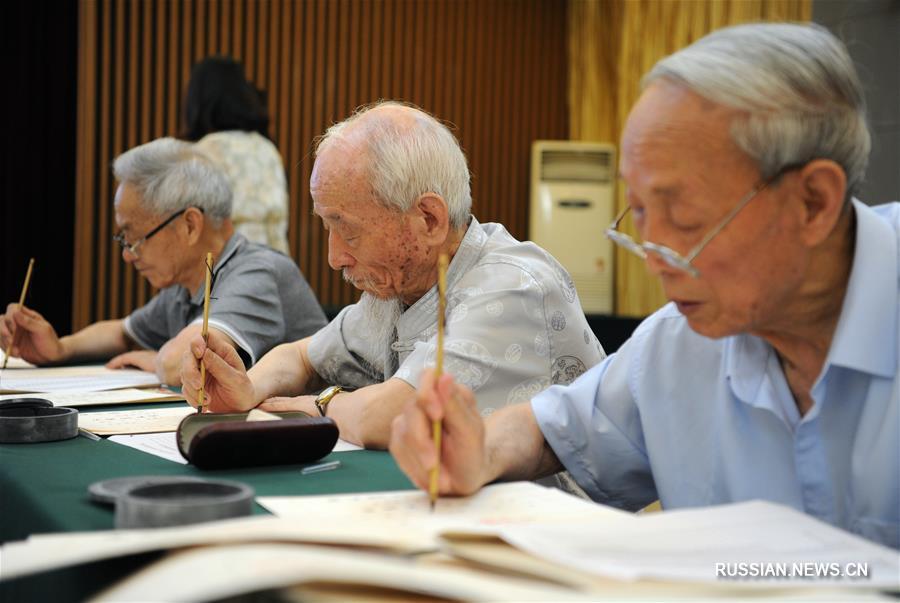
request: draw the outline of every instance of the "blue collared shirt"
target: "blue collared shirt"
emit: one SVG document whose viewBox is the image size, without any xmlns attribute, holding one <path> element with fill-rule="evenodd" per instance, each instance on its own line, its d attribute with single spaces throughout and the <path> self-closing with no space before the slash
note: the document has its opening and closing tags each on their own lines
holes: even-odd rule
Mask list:
<svg viewBox="0 0 900 603">
<path fill-rule="evenodd" d="M 633 510 L 659 498 L 664 508 L 690 507 L 760 499 L 786 504 L 835 525 L 898 549 L 900 545 L 900 363 L 898 356 L 900 310 L 900 202 L 870 208 L 854 200 L 857 229 L 853 265 L 837 328 L 822 371 L 811 390 L 814 405 L 801 418 L 773 347 L 760 338 L 744 334 L 714 340 L 694 333 L 672 303 L 645 320 L 621 349 L 568 386 L 554 386 L 532 400 L 532 408 L 546 440 L 578 483 L 598 502 Z"/>
</svg>

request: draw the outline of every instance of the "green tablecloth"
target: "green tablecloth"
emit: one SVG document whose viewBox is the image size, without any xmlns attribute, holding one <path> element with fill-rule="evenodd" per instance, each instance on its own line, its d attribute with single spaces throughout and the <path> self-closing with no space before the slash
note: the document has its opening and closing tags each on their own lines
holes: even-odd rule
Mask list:
<svg viewBox="0 0 900 603">
<path fill-rule="evenodd" d="M 114 515 L 112 506 L 90 502 L 86 488 L 95 481 L 134 475 L 187 475 L 240 481 L 252 486 L 258 495 L 295 495 L 408 489 L 412 487 L 387 452 L 367 451 L 332 453 L 326 460 L 340 459 L 342 464 L 337 470 L 307 475 L 300 475 L 301 464 L 238 470 L 200 471 L 190 465 L 182 465 L 106 440 L 94 441 L 78 437 L 67 441 L 37 444 L 0 445 L 0 538 L 5 541 L 26 538 L 30 533 L 112 529 Z M 256 513 L 267 512 L 257 505 Z"/>
<path fill-rule="evenodd" d="M 298 495 L 411 489 L 412 485 L 400 471 L 389 454 L 381 451 L 361 451 L 333 453 L 324 460 L 339 459 L 343 465 L 337 470 L 307 475 L 300 475 L 302 464 L 239 470 L 201 471 L 189 465 L 181 465 L 107 440 L 95 441 L 80 436 L 66 441 L 36 444 L 0 445 L 0 539 L 5 541 L 22 539 L 33 533 L 113 529 L 113 507 L 90 502 L 86 488 L 95 481 L 133 475 L 188 475 L 240 481 L 252 486 L 258 495 Z M 120 577 L 147 559 L 130 559 L 94 564 L 0 584 L 0 601 L 77 600 Z M 257 505 L 254 512 L 262 514 L 267 512 Z"/>
</svg>

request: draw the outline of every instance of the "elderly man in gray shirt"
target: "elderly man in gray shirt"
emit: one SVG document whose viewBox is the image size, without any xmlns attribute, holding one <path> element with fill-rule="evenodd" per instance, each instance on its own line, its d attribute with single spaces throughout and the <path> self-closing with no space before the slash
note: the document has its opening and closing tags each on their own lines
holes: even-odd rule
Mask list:
<svg viewBox="0 0 900 603">
<path fill-rule="evenodd" d="M 375 105 L 330 128 L 319 144 L 310 186 L 315 211 L 329 234 L 329 264 L 364 293 L 360 301 L 344 309 L 328 326 L 311 337 L 276 348 L 247 373 L 232 351 L 213 335 L 207 347 L 199 337 L 192 342 L 193 357 L 185 357 L 183 380 L 187 397 L 194 404 L 200 381 L 197 359 L 206 363 L 211 411 L 244 410 L 259 405 L 268 410 L 301 410 L 334 418 L 343 438 L 369 447 L 384 448 L 388 442 L 391 422 L 406 401 L 414 398 L 421 371 L 434 364 L 437 322 L 437 259 L 442 252 L 449 255 L 445 370 L 479 393 L 481 413 L 527 399 L 554 383 L 569 383 L 605 356 L 587 324 L 570 276 L 547 252 L 530 242 L 518 242 L 499 224 L 480 224 L 471 214 L 470 176 L 462 150 L 452 133 L 433 117 L 413 107 L 391 102 Z M 317 391 L 332 384 L 318 395 L 278 398 Z"/>
<path fill-rule="evenodd" d="M 251 365 L 276 344 L 310 335 L 326 324 L 325 315 L 292 259 L 234 233 L 231 221 L 232 194 L 222 172 L 189 143 L 165 137 L 137 147 L 117 157 L 113 169 L 119 184 L 115 200 L 115 219 L 120 230 L 114 239 L 121 244 L 123 259 L 134 266 L 160 293 L 125 319 L 99 321 L 69 336 L 59 338 L 52 326 L 35 311 L 12 303 L 0 318 L 0 343 L 4 348 L 13 340 L 12 354 L 39 365 L 112 358 L 107 365 L 112 368 L 131 366 L 156 373 L 165 384 L 179 384 L 182 359 L 191 338 L 201 331 L 206 252 L 213 253 L 213 281 L 209 320 L 210 332 L 217 334 L 242 365 Z"/>
</svg>

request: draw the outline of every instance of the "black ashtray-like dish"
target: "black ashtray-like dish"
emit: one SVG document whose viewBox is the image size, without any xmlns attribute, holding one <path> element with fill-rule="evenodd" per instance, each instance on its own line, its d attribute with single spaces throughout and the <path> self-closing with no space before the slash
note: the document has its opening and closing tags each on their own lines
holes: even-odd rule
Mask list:
<svg viewBox="0 0 900 603">
<path fill-rule="evenodd" d="M 54 407 L 50 401 L 42 398 L 26 398 L 22 397 L 0 401 L 0 443 L 34 443 L 55 441 L 75 438 L 78 434 L 78 412 L 75 408 Z"/>
<path fill-rule="evenodd" d="M 174 479 L 126 489 L 116 500 L 115 525 L 117 529 L 138 528 L 148 528 L 184 525 L 244 516 L 252 514 L 254 495 L 254 490 L 246 484 L 223 480 L 201 480 L 189 481 Z"/>
</svg>

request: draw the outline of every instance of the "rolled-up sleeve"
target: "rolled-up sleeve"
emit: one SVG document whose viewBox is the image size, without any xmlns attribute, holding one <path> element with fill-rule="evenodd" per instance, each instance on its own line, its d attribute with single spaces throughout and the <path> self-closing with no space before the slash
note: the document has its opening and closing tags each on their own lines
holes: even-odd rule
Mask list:
<svg viewBox="0 0 900 603">
<path fill-rule="evenodd" d="M 634 356 L 639 346 L 632 338 L 616 353 L 588 371 L 569 386 L 553 386 L 535 397 L 530 404 L 545 439 L 574 479 L 595 501 L 628 510 L 637 510 L 658 498 L 647 454 L 639 412 L 629 380 Z"/>
</svg>

